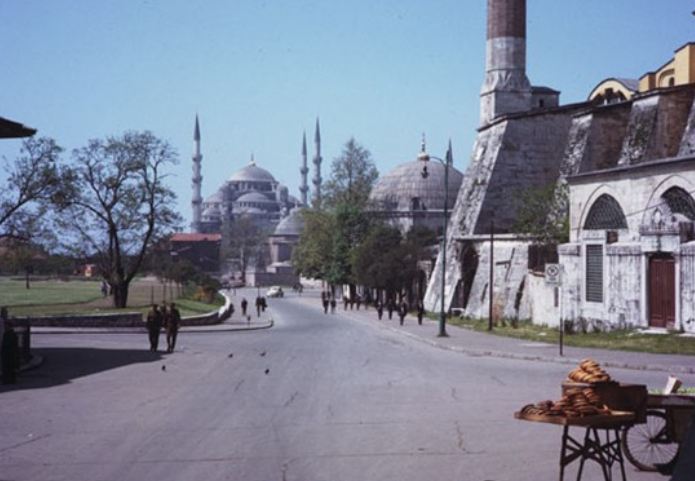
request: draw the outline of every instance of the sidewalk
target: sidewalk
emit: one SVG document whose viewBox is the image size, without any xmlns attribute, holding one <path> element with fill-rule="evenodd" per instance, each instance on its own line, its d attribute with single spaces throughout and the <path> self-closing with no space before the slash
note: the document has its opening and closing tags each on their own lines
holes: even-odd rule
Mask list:
<svg viewBox="0 0 695 481">
<path fill-rule="evenodd" d="M 676 374 L 695 374 L 695 356 L 658 354 L 589 348 L 563 347 L 564 355 L 560 357 L 558 345 L 516 339 L 479 332 L 447 324 L 446 329 L 449 337 L 437 338 L 438 322 L 423 318 L 423 325 L 417 325 L 417 318 L 410 314 L 405 318 L 404 326 L 399 326 L 399 320 L 395 312 L 392 320 L 388 321 L 388 313 L 384 312 L 382 320 L 378 320 L 376 311 L 372 306 L 367 310 L 344 310 L 340 304 L 336 310 L 336 315 L 342 315 L 361 322 L 366 322 L 439 348 L 463 353 L 473 356 L 486 356 L 513 359 L 550 362 L 572 365 L 577 365 L 583 358 L 593 358 L 604 367 L 638 370 L 661 371 Z M 323 311 L 318 294 L 311 292 L 302 296 L 289 299 L 312 306 L 318 311 Z"/>
</svg>

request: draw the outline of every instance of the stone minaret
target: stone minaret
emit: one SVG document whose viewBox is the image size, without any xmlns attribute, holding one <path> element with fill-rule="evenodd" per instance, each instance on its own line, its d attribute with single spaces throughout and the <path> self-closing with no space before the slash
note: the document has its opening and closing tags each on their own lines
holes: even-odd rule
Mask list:
<svg viewBox="0 0 695 481">
<path fill-rule="evenodd" d="M 485 126 L 501 115 L 529 110 L 531 106 L 531 86 L 526 74 L 526 0 L 488 0 L 487 36 L 486 51 L 486 76 L 481 92 L 481 126 Z"/>
<path fill-rule="evenodd" d="M 321 153 L 321 142 L 320 133 L 319 120 L 317 117 L 315 135 L 314 139 L 315 143 L 316 153 L 313 161 L 315 168 L 313 180 L 314 189 L 313 194 L 313 208 L 321 208 L 321 185 L 322 181 L 321 174 L 321 164 L 322 160 Z"/>
<path fill-rule="evenodd" d="M 200 148 L 200 133 L 198 117 L 196 114 L 194 133 L 194 155 L 192 156 L 193 164 L 193 169 L 192 186 L 193 190 L 192 205 L 193 217 L 191 225 L 193 232 L 200 232 L 201 226 L 201 211 L 202 205 L 201 188 L 202 184 L 201 167 L 202 156 Z"/>
<path fill-rule="evenodd" d="M 303 135 L 302 148 L 302 166 L 300 170 L 301 176 L 301 187 L 300 185 L 301 201 L 303 206 L 308 206 L 308 191 L 309 189 L 307 179 L 307 175 L 309 170 L 307 164 L 307 156 L 306 135 L 305 131 Z"/>
</svg>

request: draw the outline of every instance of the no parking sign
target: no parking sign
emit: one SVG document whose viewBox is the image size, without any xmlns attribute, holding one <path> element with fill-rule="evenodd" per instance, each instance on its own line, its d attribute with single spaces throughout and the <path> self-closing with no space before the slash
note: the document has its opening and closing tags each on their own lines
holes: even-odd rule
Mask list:
<svg viewBox="0 0 695 481">
<path fill-rule="evenodd" d="M 546 284 L 553 285 L 560 285 L 561 277 L 561 268 L 559 264 L 545 264 L 545 280 Z"/>
</svg>

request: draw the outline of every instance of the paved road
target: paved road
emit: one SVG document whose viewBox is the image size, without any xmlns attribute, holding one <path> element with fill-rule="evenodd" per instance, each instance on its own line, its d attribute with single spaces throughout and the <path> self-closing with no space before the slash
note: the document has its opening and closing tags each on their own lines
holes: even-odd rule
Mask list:
<svg viewBox="0 0 695 481">
<path fill-rule="evenodd" d="M 434 348 L 365 322 L 351 320 L 339 314 L 327 316 L 293 298 L 270 300 L 276 323 L 272 330 L 237 333 L 188 334 L 179 339 L 181 349 L 172 355 L 150 354 L 145 337 L 129 334 L 35 336 L 34 343 L 47 360 L 43 368 L 26 374 L 17 390 L 0 389 L 0 480 L 172 481 L 213 480 L 303 481 L 384 480 L 536 481 L 557 479 L 560 428 L 514 421 L 511 413 L 527 402 L 556 397 L 568 366 L 545 363 L 474 357 Z M 663 384 L 665 374 L 612 370 L 614 377 L 627 382 L 645 382 L 657 388 Z M 628 469 L 629 480 L 641 481 L 665 479 Z M 588 481 L 602 479 L 591 466 L 584 479 Z"/>
</svg>

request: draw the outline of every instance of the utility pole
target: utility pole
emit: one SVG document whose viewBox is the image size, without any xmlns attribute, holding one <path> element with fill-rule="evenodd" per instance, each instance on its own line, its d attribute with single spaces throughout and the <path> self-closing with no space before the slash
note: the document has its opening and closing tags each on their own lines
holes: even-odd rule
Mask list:
<svg viewBox="0 0 695 481">
<path fill-rule="evenodd" d="M 494 215 L 490 222 L 490 255 L 489 278 L 489 312 L 488 331 L 492 331 L 493 327 L 493 295 L 494 273 Z"/>
</svg>

